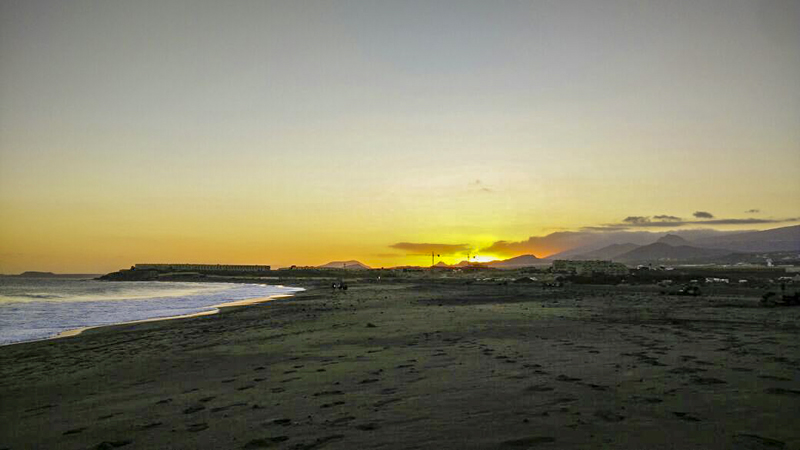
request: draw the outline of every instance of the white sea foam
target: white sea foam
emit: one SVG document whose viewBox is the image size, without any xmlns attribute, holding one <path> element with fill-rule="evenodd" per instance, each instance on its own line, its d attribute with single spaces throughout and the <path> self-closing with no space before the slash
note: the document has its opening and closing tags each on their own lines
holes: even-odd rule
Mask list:
<svg viewBox="0 0 800 450">
<path fill-rule="evenodd" d="M 1 277 L 0 282 L 0 345 L 49 338 L 67 330 L 158 318 L 186 315 L 214 310 L 214 305 L 236 301 L 292 293 L 302 289 L 260 284 L 161 282 L 110 282 L 91 280 Z"/>
</svg>

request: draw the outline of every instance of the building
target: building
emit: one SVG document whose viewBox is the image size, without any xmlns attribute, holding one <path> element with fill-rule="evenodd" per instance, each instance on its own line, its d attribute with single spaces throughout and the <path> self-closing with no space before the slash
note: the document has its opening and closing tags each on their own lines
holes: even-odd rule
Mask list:
<svg viewBox="0 0 800 450">
<path fill-rule="evenodd" d="M 266 265 L 235 265 L 213 264 L 135 264 L 132 270 L 154 270 L 164 272 L 183 272 L 187 271 L 198 272 L 266 272 L 270 271 L 270 266 Z"/>
<path fill-rule="evenodd" d="M 610 261 L 594 260 L 583 261 L 561 260 L 555 260 L 552 266 L 554 272 L 559 273 L 570 273 L 581 276 L 603 275 L 618 276 L 628 275 L 629 269 L 623 264 Z"/>
</svg>

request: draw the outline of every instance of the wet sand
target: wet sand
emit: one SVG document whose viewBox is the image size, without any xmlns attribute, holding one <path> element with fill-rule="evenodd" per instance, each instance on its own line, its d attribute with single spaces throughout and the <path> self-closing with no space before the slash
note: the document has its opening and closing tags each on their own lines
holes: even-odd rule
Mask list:
<svg viewBox="0 0 800 450">
<path fill-rule="evenodd" d="M 0 347 L 0 448 L 129 449 L 177 448 L 396 449 L 474 448 L 479 449 L 570 448 L 723 449 L 800 448 L 800 336 L 798 325 L 800 308 L 759 308 L 757 290 L 694 298 L 663 296 L 649 289 L 575 286 L 553 290 L 527 285 L 353 283 L 347 292 L 314 287 L 293 297 L 244 307 L 224 308 L 219 314 L 91 329 L 75 337 Z"/>
<path fill-rule="evenodd" d="M 211 306 L 213 309 L 189 314 L 173 316 L 158 317 L 127 322 L 118 325 L 124 325 L 149 322 L 167 320 L 184 319 L 206 315 L 210 315 L 219 313 L 221 308 L 241 306 L 246 306 L 269 301 L 281 298 L 291 297 L 291 295 L 285 294 L 280 294 L 271 296 L 240 300 L 228 302 Z M 89 327 L 84 327 L 68 330 L 60 333 L 49 339 L 55 339 L 76 336 L 90 329 L 100 328 L 105 326 L 93 326 Z"/>
</svg>

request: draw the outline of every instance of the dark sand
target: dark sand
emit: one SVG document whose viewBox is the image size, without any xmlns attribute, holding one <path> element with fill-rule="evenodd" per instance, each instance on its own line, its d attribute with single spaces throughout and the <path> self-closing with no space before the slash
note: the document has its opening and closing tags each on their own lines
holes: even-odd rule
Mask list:
<svg viewBox="0 0 800 450">
<path fill-rule="evenodd" d="M 800 448 L 800 308 L 758 308 L 758 292 L 697 298 L 667 297 L 642 289 L 575 286 L 547 291 L 535 286 L 428 284 L 353 284 L 347 292 L 313 289 L 296 296 L 258 305 L 228 309 L 211 316 L 92 329 L 76 337 L 0 347 L 0 448 L 247 449 L 272 448 L 302 449 L 437 448 L 517 449 L 537 448 L 722 449 Z"/>
</svg>

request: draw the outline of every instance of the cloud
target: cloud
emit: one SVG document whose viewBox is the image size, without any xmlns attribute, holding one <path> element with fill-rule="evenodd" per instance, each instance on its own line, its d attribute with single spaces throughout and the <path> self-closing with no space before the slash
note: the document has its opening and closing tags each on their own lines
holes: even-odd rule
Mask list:
<svg viewBox="0 0 800 450">
<path fill-rule="evenodd" d="M 390 245 L 389 247 L 400 250 L 406 251 L 413 255 L 428 255 L 432 252 L 444 255 L 450 255 L 463 253 L 467 253 L 470 249 L 469 245 L 465 244 L 449 244 L 427 243 L 419 243 L 401 242 Z"/>
<path fill-rule="evenodd" d="M 714 215 L 708 212 L 704 211 L 697 211 L 693 213 L 693 217 L 700 219 L 713 219 Z"/>
<path fill-rule="evenodd" d="M 655 217 L 654 215 L 654 219 L 664 221 L 679 222 L 683 220 L 682 218 L 676 216 L 668 215 L 656 215 Z"/>
<path fill-rule="evenodd" d="M 798 218 L 776 219 L 740 218 L 735 218 L 731 219 L 720 219 L 708 220 L 691 222 L 689 223 L 700 224 L 729 225 L 748 224 L 768 224 L 790 222 L 798 221 Z"/>
<path fill-rule="evenodd" d="M 622 220 L 623 223 L 636 224 L 642 224 L 650 222 L 650 218 L 649 217 L 641 216 L 629 216 Z"/>
<path fill-rule="evenodd" d="M 469 189 L 478 192 L 490 193 L 494 191 L 490 188 L 484 185 L 480 178 L 468 183 Z"/>
<path fill-rule="evenodd" d="M 746 211 L 745 212 L 745 213 L 750 214 L 756 214 L 761 212 L 760 209 L 751 209 Z"/>
<path fill-rule="evenodd" d="M 634 228 L 665 228 L 678 227 L 690 225 L 742 225 L 765 224 L 774 224 L 800 221 L 800 218 L 763 219 L 757 218 L 726 218 L 714 219 L 710 213 L 699 211 L 692 215 L 705 218 L 709 216 L 712 218 L 701 220 L 685 220 L 675 216 L 663 215 L 654 216 L 652 221 L 649 216 L 629 216 L 625 218 L 619 223 L 614 223 L 583 227 L 581 231 L 602 232 L 610 232 L 621 231 Z"/>
<path fill-rule="evenodd" d="M 683 219 L 677 216 L 662 214 L 651 217 L 649 216 L 629 216 L 623 219 L 620 224 L 607 224 L 603 226 L 592 226 L 582 228 L 585 230 L 593 230 L 597 231 L 608 230 L 621 230 L 631 226 L 644 227 L 654 227 L 675 226 L 684 223 Z"/>
</svg>

